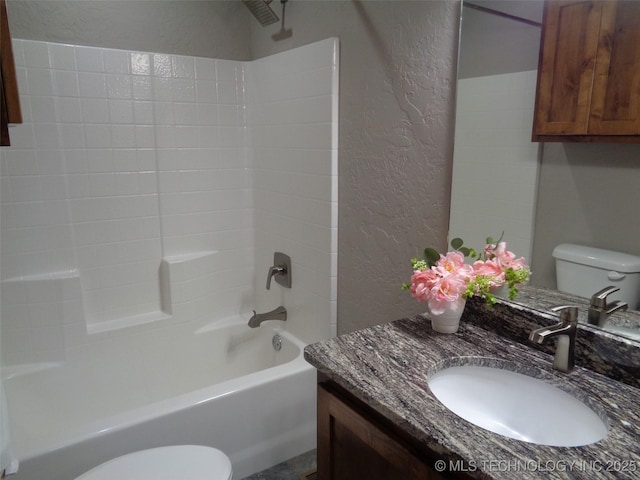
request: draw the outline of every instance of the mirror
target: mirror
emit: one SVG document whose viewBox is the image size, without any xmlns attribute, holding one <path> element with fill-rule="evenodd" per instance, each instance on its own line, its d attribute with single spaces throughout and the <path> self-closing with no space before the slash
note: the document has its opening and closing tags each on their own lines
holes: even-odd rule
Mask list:
<svg viewBox="0 0 640 480">
<path fill-rule="evenodd" d="M 463 2 L 459 53 L 453 175 L 449 234 L 451 238 L 462 237 L 467 245 L 483 246 L 487 237 L 499 238 L 503 230 L 510 249 L 520 256 L 531 259 L 539 158 L 539 144 L 531 142 L 531 133 L 540 36 L 541 1 L 480 1 L 483 3 Z"/>
<path fill-rule="evenodd" d="M 579 243 L 585 237 L 592 244 L 639 255 L 636 245 L 622 239 L 616 243 L 611 240 L 611 231 L 625 231 L 618 236 L 637 238 L 637 213 L 626 212 L 631 207 L 623 207 L 614 215 L 602 212 L 592 205 L 595 187 L 587 184 L 604 171 L 603 156 L 608 155 L 616 159 L 606 165 L 611 171 L 603 182 L 615 186 L 615 176 L 631 178 L 620 193 L 607 192 L 601 203 L 612 205 L 607 198 L 615 198 L 615 203 L 637 205 L 637 185 L 640 167 L 630 159 L 638 157 L 638 146 L 593 144 L 544 144 L 532 142 L 531 138 L 543 4 L 543 0 L 463 0 L 461 23 L 456 101 L 456 119 L 449 237 L 462 237 L 468 246 L 483 246 L 488 235 L 496 239 L 503 231 L 510 250 L 528 259 L 533 271 L 532 285 L 555 289 L 555 269 L 551 252 L 558 243 Z M 602 226 L 605 231 L 598 237 L 594 227 L 596 220 L 620 215 L 619 224 Z M 625 325 L 635 325 L 640 334 L 640 317 L 637 312 L 620 314 Z M 558 184 L 558 174 L 551 169 L 560 165 L 566 188 Z M 549 195 L 566 195 L 570 200 L 549 200 Z M 544 181 L 544 198 L 537 197 Z M 525 294 L 515 301 L 530 302 Z M 589 225 L 581 231 L 578 223 Z M 566 211 L 569 205 L 574 211 Z M 555 159 L 562 157 L 564 163 Z"/>
</svg>

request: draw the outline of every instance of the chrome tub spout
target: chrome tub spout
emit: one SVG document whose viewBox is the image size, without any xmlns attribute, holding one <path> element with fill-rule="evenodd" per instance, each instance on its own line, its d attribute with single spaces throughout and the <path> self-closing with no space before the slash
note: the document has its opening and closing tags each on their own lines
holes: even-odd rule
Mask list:
<svg viewBox="0 0 640 480">
<path fill-rule="evenodd" d="M 254 309 L 253 314 L 248 323 L 249 327 L 254 328 L 259 327 L 262 322 L 268 320 L 277 320 L 286 321 L 287 315 L 286 307 L 280 306 L 275 309 L 271 311 L 265 313 L 257 314 Z"/>
</svg>

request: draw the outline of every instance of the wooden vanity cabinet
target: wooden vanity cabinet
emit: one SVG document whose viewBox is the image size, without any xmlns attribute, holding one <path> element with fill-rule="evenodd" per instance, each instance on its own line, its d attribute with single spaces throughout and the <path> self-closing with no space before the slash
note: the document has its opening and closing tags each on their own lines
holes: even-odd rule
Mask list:
<svg viewBox="0 0 640 480">
<path fill-rule="evenodd" d="M 409 480 L 413 479 L 430 480 L 442 480 L 451 477 L 438 473 L 433 467 L 436 458 L 423 451 L 420 445 L 410 439 L 386 419 L 373 411 L 364 404 L 329 382 L 320 382 L 317 389 L 318 409 L 318 433 L 317 456 L 318 480 L 352 480 L 357 479 L 378 480 Z"/>
<path fill-rule="evenodd" d="M 20 108 L 16 74 L 8 22 L 5 0 L 0 0 L 0 146 L 9 146 L 10 144 L 8 125 L 22 123 L 21 109 Z"/>
<path fill-rule="evenodd" d="M 544 11 L 539 63 L 533 137 L 534 141 L 640 142 L 640 2 L 632 0 L 546 0 Z"/>
</svg>

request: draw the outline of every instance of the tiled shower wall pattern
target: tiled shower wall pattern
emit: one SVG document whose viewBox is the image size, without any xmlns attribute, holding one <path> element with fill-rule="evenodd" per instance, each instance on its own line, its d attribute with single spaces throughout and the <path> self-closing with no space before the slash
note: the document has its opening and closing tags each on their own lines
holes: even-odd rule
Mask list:
<svg viewBox="0 0 640 480">
<path fill-rule="evenodd" d="M 530 260 L 531 256 L 538 175 L 539 144 L 531 141 L 535 89 L 537 74 L 536 70 L 463 79 L 459 80 L 457 88 L 457 102 L 450 227 L 449 238 L 462 237 L 467 245 L 482 249 L 488 236 L 497 239 L 503 231 L 510 250 Z"/>
<path fill-rule="evenodd" d="M 247 136 L 246 63 L 212 59 L 13 40 L 24 119 L 24 124 L 11 128 L 12 147 L 2 150 L 2 244 L 2 356 L 4 365 L 63 359 L 65 350 L 94 339 L 87 333 L 114 332 L 126 327 L 209 320 L 237 314 L 254 308 L 254 227 L 251 158 Z M 318 183 L 328 178 L 317 176 Z"/>
<path fill-rule="evenodd" d="M 337 180 L 338 136 L 338 39 L 329 39 L 252 62 L 247 66 L 248 103 L 250 107 L 250 154 L 252 159 L 257 270 L 255 292 L 265 292 L 256 297 L 260 307 L 269 310 L 281 304 L 287 307 L 291 320 L 288 328 L 300 338 L 309 342 L 335 335 L 337 303 Z M 293 288 L 289 290 L 273 283 L 270 292 L 265 290 L 266 271 L 273 263 L 273 252 L 281 250 L 291 256 Z"/>
</svg>

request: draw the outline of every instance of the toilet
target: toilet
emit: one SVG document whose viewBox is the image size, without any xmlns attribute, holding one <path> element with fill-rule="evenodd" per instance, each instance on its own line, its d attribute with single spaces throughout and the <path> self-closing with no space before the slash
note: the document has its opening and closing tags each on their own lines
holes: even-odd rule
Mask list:
<svg viewBox="0 0 640 480">
<path fill-rule="evenodd" d="M 640 309 L 640 256 L 573 244 L 561 244 L 554 248 L 552 255 L 555 259 L 557 284 L 557 289 L 562 292 L 574 294 L 588 299 L 597 292 L 608 286 L 614 286 L 621 289 L 607 297 L 611 300 L 619 300 L 627 303 L 630 309 Z"/>
<path fill-rule="evenodd" d="M 221 451 L 212 447 L 192 445 L 177 445 L 149 449 L 136 452 L 115 458 L 99 465 L 91 470 L 76 478 L 76 480 L 145 480 L 149 479 L 158 480 L 232 480 L 232 466 L 228 457 Z"/>
</svg>

